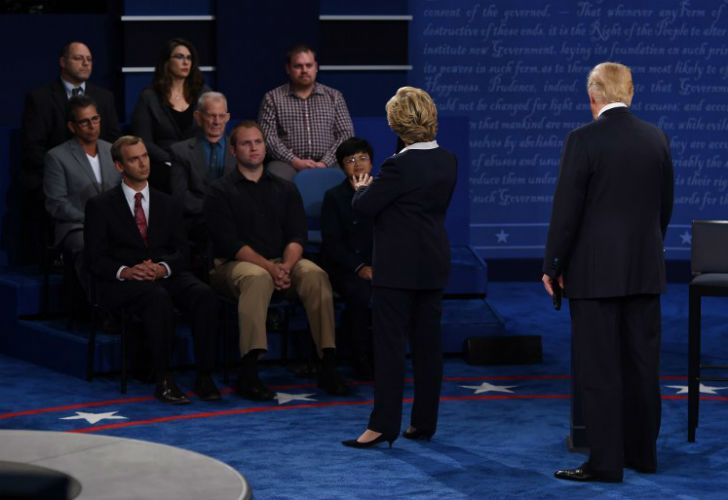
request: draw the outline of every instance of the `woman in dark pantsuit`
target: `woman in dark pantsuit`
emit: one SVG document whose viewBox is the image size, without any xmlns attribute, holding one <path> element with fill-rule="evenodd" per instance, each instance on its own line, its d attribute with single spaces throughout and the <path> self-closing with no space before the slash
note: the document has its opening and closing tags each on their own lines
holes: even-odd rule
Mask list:
<svg viewBox="0 0 728 500">
<path fill-rule="evenodd" d="M 436 430 L 442 371 L 441 338 L 441 298 L 450 270 L 450 249 L 445 227 L 445 218 L 457 177 L 456 159 L 451 153 L 439 147 L 435 139 L 437 128 L 437 109 L 430 96 L 424 90 L 402 86 L 386 105 L 387 119 L 391 128 L 403 141 L 405 148 L 384 162 L 375 180 L 365 174 L 355 179 L 354 211 L 374 218 L 374 238 L 372 296 L 375 384 L 374 407 L 366 430 L 356 439 L 344 441 L 344 445 L 357 448 L 366 448 L 385 441 L 391 444 L 400 433 L 405 369 L 406 341 L 410 342 L 414 374 L 414 400 L 410 424 L 402 436 L 412 439 L 429 439 Z"/>
</svg>

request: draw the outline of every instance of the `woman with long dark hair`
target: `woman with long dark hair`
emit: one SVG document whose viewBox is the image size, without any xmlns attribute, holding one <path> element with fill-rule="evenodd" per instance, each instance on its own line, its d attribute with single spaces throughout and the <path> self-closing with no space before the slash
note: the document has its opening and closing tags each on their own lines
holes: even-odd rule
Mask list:
<svg viewBox="0 0 728 500">
<path fill-rule="evenodd" d="M 199 65 L 199 58 L 195 47 L 188 41 L 181 38 L 174 38 L 166 42 L 160 53 L 155 69 L 152 85 L 142 92 L 132 115 L 132 132 L 144 140 L 151 160 L 150 182 L 155 188 L 170 192 L 170 148 L 172 144 L 193 137 L 198 129 L 193 118 L 193 113 L 199 96 L 207 90 Z"/>
</svg>

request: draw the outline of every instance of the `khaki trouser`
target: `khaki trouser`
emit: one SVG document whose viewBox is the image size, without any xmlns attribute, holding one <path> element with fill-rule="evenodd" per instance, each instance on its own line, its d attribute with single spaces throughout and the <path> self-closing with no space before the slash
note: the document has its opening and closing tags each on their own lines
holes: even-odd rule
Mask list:
<svg viewBox="0 0 728 500">
<path fill-rule="evenodd" d="M 266 270 L 255 264 L 247 262 L 216 260 L 214 269 L 210 272 L 210 283 L 213 288 L 238 300 L 239 341 L 241 356 L 253 349 L 267 350 L 266 317 L 271 297 L 275 289 L 272 277 Z M 320 358 L 322 355 L 322 349 L 335 347 L 335 326 L 332 291 L 328 276 L 319 266 L 309 260 L 301 259 L 291 271 L 291 288 L 288 293 L 298 296 L 306 311 L 312 337 Z"/>
</svg>

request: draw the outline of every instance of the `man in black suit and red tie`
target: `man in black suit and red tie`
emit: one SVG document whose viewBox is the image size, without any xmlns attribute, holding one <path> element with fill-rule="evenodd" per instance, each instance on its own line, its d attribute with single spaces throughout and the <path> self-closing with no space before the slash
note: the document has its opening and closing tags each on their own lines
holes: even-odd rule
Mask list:
<svg viewBox="0 0 728 500">
<path fill-rule="evenodd" d="M 556 478 L 579 481 L 622 482 L 624 466 L 640 472 L 655 472 L 657 467 L 656 440 L 659 432 L 661 408 L 659 388 L 660 294 L 666 287 L 663 241 L 671 215 L 673 202 L 673 168 L 668 139 L 660 129 L 635 117 L 629 109 L 633 95 L 631 69 L 621 64 L 608 62 L 596 65 L 589 75 L 587 88 L 594 121 L 569 133 L 565 142 L 546 248 L 542 280 L 549 295 L 553 295 L 557 283 L 569 299 L 572 328 L 574 377 L 581 388 L 582 407 L 590 452 L 589 460 L 578 468 L 556 471 Z"/>
<path fill-rule="evenodd" d="M 147 181 L 150 169 L 149 157 L 142 139 L 132 136 L 123 136 L 112 145 L 111 153 L 115 166 L 122 174 L 122 184 L 88 201 L 85 213 L 85 262 L 95 281 L 98 303 L 112 309 L 125 307 L 138 316 L 151 340 L 156 381 L 155 397 L 164 403 L 183 404 L 191 402 L 177 387 L 167 368 L 175 329 L 174 307 L 190 315 L 197 365 L 195 391 L 202 400 L 220 400 L 220 394 L 211 377 L 214 366 L 218 311 L 217 298 L 210 288 L 187 271 L 188 254 L 182 207 L 171 196 L 150 188 Z"/>
</svg>

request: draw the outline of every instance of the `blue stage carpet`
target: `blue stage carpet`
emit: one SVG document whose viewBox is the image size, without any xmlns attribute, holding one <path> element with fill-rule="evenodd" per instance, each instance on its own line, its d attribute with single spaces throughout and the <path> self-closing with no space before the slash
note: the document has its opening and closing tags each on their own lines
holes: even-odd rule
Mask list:
<svg viewBox="0 0 728 500">
<path fill-rule="evenodd" d="M 447 359 L 438 433 L 430 443 L 397 439 L 393 449 L 354 450 L 341 446 L 340 440 L 354 437 L 365 428 L 373 390 L 369 384 L 357 384 L 355 394 L 345 398 L 328 397 L 307 380 L 297 379 L 283 367 L 268 367 L 262 375 L 279 393 L 281 401 L 263 405 L 245 401 L 227 392 L 219 404 L 197 401 L 186 407 L 167 407 L 151 398 L 152 387 L 132 382 L 129 394 L 121 397 L 116 379 L 100 379 L 90 383 L 6 357 L 0 357 L 0 375 L 3 385 L 0 407 L 0 428 L 89 432 L 154 441 L 203 453 L 228 463 L 247 477 L 256 499 L 476 498 L 724 498 L 728 489 L 728 438 L 725 421 L 728 416 L 728 383 L 710 383 L 701 403 L 697 443 L 687 444 L 687 400 L 680 387 L 686 385 L 687 319 L 687 285 L 672 285 L 663 302 L 663 345 L 662 368 L 663 422 L 659 443 L 659 473 L 645 476 L 626 469 L 624 484 L 579 484 L 558 481 L 551 476 L 556 468 L 580 465 L 585 456 L 568 452 L 565 443 L 569 428 L 569 339 L 568 310 L 554 312 L 539 283 L 490 283 L 488 300 L 503 317 L 509 334 L 542 334 L 545 360 L 539 365 L 473 367 L 456 358 Z M 707 359 L 728 364 L 727 302 L 704 301 L 703 340 Z M 178 378 L 180 385 L 190 388 L 193 374 L 181 373 Z"/>
</svg>

